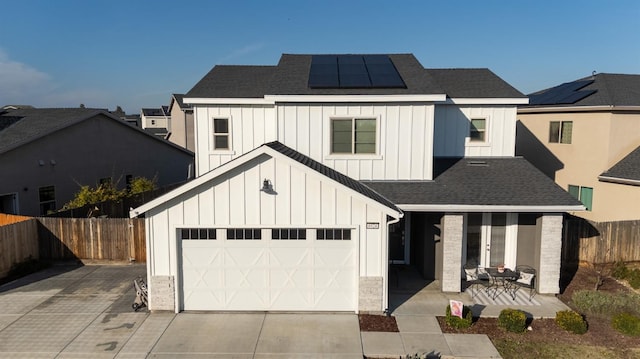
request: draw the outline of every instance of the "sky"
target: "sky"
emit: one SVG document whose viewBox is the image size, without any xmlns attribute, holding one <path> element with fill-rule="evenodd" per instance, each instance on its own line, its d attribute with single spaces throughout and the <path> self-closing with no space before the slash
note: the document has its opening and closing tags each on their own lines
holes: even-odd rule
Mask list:
<svg viewBox="0 0 640 359">
<path fill-rule="evenodd" d="M 380 1 L 372 0 L 213 1 L 117 0 L 21 0 L 3 2 L 0 26 L 0 105 L 19 104 L 40 107 L 89 107 L 114 109 L 119 105 L 128 113 L 139 113 L 141 108 L 167 106 L 173 93 L 186 93 L 216 64 L 239 65 L 276 65 L 281 54 L 364 53 L 413 53 L 425 68 L 488 68 L 525 94 L 598 73 L 640 73 L 640 0 L 597 1 L 453 0 Z"/>
</svg>

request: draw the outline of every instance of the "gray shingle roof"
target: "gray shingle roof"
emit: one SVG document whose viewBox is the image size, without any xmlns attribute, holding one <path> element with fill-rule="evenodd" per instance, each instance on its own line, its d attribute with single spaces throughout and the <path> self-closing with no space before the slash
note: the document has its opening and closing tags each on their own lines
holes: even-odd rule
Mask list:
<svg viewBox="0 0 640 359">
<path fill-rule="evenodd" d="M 399 205 L 460 205 L 483 206 L 578 206 L 582 204 L 575 199 L 523 158 L 471 158 L 467 157 L 460 159 L 437 159 L 434 168 L 439 168 L 443 171 L 432 181 L 364 181 L 365 184 L 395 203 Z"/>
<path fill-rule="evenodd" d="M 446 94 L 451 97 L 496 98 L 522 98 L 526 97 L 488 69 L 425 69 L 412 54 L 388 54 L 407 88 L 309 88 L 308 81 L 312 55 L 283 54 L 277 66 L 216 66 L 197 83 L 184 97 L 191 98 L 261 98 L 266 95 L 389 95 L 398 94 L 417 95 Z"/>
<path fill-rule="evenodd" d="M 426 69 L 426 72 L 430 74 L 439 84 L 444 90 L 447 95 L 452 98 L 526 98 L 526 96 L 496 75 L 491 70 L 484 68 L 477 69 Z"/>
<path fill-rule="evenodd" d="M 277 141 L 264 144 L 263 146 L 267 146 L 276 151 L 310 168 L 315 171 L 340 183 L 345 186 L 390 208 L 400 212 L 402 211 L 397 208 L 395 204 L 379 194 L 366 185 L 352 178 L 342 174 L 304 155 Z"/>
<path fill-rule="evenodd" d="M 9 150 L 63 128 L 100 114 L 111 117 L 113 116 L 104 110 L 84 108 L 55 108 L 51 109 L 39 108 L 37 109 L 21 109 L 9 111 L 0 116 L 0 128 L 2 128 L 1 124 L 10 122 L 11 124 L 0 130 L 0 154 Z"/>
<path fill-rule="evenodd" d="M 532 106 L 617 106 L 640 106 L 640 75 L 634 74 L 619 74 L 601 73 L 593 76 L 589 76 L 566 84 L 575 83 L 580 81 L 593 80 L 593 83 L 579 89 L 576 91 L 588 91 L 593 93 L 579 100 L 569 104 L 565 104 L 555 105 L 558 96 L 562 96 L 562 90 L 555 96 L 545 96 L 544 101 L 534 101 L 537 96 L 549 93 L 551 94 L 564 84 L 543 90 L 535 92 L 529 95 Z"/>
<path fill-rule="evenodd" d="M 607 177 L 613 179 L 633 181 L 640 181 L 640 146 L 639 146 L 608 170 L 600 175 L 602 177 Z"/>
</svg>

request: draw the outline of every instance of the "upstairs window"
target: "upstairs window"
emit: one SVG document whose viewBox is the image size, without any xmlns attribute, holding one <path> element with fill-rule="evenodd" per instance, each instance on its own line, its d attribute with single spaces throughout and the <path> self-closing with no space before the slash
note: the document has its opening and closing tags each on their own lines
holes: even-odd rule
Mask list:
<svg viewBox="0 0 640 359">
<path fill-rule="evenodd" d="M 39 188 L 39 192 L 40 214 L 45 215 L 56 210 L 55 190 L 55 186 L 47 186 Z"/>
<path fill-rule="evenodd" d="M 572 138 L 572 121 L 551 121 L 549 129 L 549 143 L 556 143 L 571 144 Z"/>
<path fill-rule="evenodd" d="M 575 198 L 581 201 L 585 207 L 587 211 L 592 211 L 593 192 L 593 188 L 574 185 L 568 185 L 568 192 Z"/>
<path fill-rule="evenodd" d="M 229 131 L 229 118 L 214 118 L 213 123 L 213 150 L 230 150 Z"/>
<path fill-rule="evenodd" d="M 376 130 L 377 122 L 375 118 L 342 118 L 331 120 L 331 153 L 336 154 L 376 154 Z"/>
<path fill-rule="evenodd" d="M 486 119 L 482 118 L 477 119 L 471 119 L 470 126 L 469 137 L 469 141 L 474 142 L 486 142 Z"/>
</svg>

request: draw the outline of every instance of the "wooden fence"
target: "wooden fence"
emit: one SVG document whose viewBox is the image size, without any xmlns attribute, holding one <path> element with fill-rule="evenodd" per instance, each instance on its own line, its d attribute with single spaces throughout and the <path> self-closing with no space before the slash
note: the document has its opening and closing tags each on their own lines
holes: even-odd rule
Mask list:
<svg viewBox="0 0 640 359">
<path fill-rule="evenodd" d="M 28 220 L 32 218 L 32 217 L 21 216 L 19 215 L 15 215 L 0 213 L 0 226 L 2 226 L 19 222 Z"/>
<path fill-rule="evenodd" d="M 604 222 L 600 223 L 592 222 L 576 217 L 570 217 L 565 223 L 565 248 L 563 252 L 563 260 L 576 261 L 591 264 L 602 264 L 613 263 L 617 261 L 632 262 L 640 262 L 640 220 L 630 221 Z"/>
<path fill-rule="evenodd" d="M 30 257 L 37 259 L 39 255 L 38 236 L 38 224 L 36 219 L 30 218 L 16 223 L 0 226 L 0 278 L 5 277 L 14 264 L 21 262 Z"/>
<path fill-rule="evenodd" d="M 28 219 L 14 223 L 0 226 L 0 278 L 6 275 L 13 264 L 23 261 L 29 257 L 51 260 L 80 260 L 84 262 L 94 262 L 103 263 L 114 262 L 127 263 L 133 260 L 143 264 L 146 260 L 145 227 L 144 219 L 107 218 L 103 219 L 93 218 L 35 218 L 23 217 Z"/>
<path fill-rule="evenodd" d="M 144 219 L 110 218 L 38 218 L 38 234 L 40 245 L 40 258 L 57 260 L 64 259 L 77 259 L 95 261 L 127 261 L 146 262 L 145 229 Z"/>
</svg>

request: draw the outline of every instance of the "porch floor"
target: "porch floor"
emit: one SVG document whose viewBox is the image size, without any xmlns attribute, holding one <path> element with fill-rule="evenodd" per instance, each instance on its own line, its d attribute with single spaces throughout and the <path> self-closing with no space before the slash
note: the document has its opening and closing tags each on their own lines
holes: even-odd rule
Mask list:
<svg viewBox="0 0 640 359">
<path fill-rule="evenodd" d="M 395 316 L 410 315 L 433 316 L 443 316 L 450 299 L 461 301 L 466 305 L 471 306 L 474 316 L 491 317 L 497 317 L 504 308 L 522 309 L 530 318 L 555 318 L 557 311 L 570 309 L 553 295 L 536 294 L 534 298 L 539 305 L 520 305 L 516 303 L 504 305 L 481 304 L 479 300 L 473 300 L 468 292 L 450 293 L 441 292 L 440 282 L 436 280 L 425 280 L 413 266 L 393 265 L 389 267 L 389 312 Z"/>
</svg>

